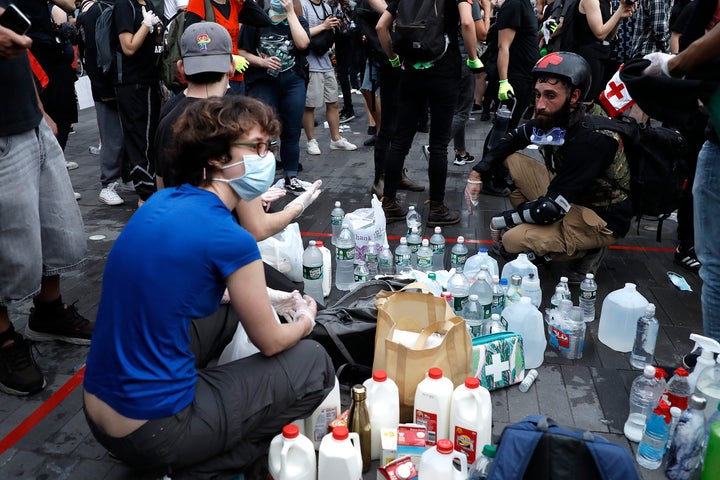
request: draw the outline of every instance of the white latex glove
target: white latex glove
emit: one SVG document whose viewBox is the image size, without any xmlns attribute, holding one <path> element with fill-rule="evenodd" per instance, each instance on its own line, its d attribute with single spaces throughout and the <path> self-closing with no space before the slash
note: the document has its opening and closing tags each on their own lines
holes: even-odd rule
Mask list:
<svg viewBox="0 0 720 480">
<path fill-rule="evenodd" d="M 318 188 L 322 185 L 322 180 L 319 179 L 314 182 L 311 187 L 306 190 L 306 191 L 291 202 L 286 205 L 285 208 L 286 209 L 290 208 L 295 205 L 301 205 L 302 209 L 301 212 L 296 216 L 298 217 L 305 211 L 308 206 L 312 204 L 322 191 Z"/>
<path fill-rule="evenodd" d="M 155 25 L 160 22 L 160 19 L 151 11 L 146 10 L 145 6 L 143 6 L 141 11 L 143 17 L 142 24 L 152 30 Z"/>
<path fill-rule="evenodd" d="M 308 295 L 304 295 L 304 296 L 301 300 L 305 305 L 297 309 L 294 314 L 292 321 L 294 322 L 298 321 L 301 315 L 307 316 L 310 320 L 310 327 L 305 334 L 308 335 L 313 329 L 315 325 L 315 320 L 317 312 L 317 305 L 314 299 Z"/>
<path fill-rule="evenodd" d="M 279 188 L 272 186 L 264 193 L 261 196 L 262 203 L 267 212 L 267 210 L 272 202 L 286 195 L 286 190 L 283 188 Z"/>
<path fill-rule="evenodd" d="M 651 64 L 643 71 L 644 75 L 660 76 L 663 75 L 670 77 L 668 66 L 668 62 L 673 56 L 673 55 L 660 52 L 654 52 L 643 56 L 644 59 L 650 60 Z"/>
<path fill-rule="evenodd" d="M 267 288 L 268 296 L 272 305 L 275 309 L 279 316 L 283 316 L 287 321 L 292 321 L 295 311 L 306 306 L 306 305 L 298 291 L 288 292 Z"/>
</svg>

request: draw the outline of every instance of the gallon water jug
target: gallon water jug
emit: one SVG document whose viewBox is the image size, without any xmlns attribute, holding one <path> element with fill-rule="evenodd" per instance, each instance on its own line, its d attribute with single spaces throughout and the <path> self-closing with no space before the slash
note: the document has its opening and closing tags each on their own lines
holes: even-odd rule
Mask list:
<svg viewBox="0 0 720 480">
<path fill-rule="evenodd" d="M 538 279 L 538 268 L 528 259 L 526 254 L 520 253 L 516 259 L 505 264 L 502 270 L 501 277 L 502 278 L 508 279 L 508 283 L 513 274 L 517 274 L 522 278 L 532 272 Z"/>
<path fill-rule="evenodd" d="M 414 399 L 414 422 L 423 425 L 427 428 L 427 446 L 434 446 L 438 439 L 448 438 L 449 421 L 452 396 L 454 387 L 452 381 L 444 376 L 441 368 L 430 368 L 425 379 L 418 384 Z"/>
<path fill-rule="evenodd" d="M 300 434 L 298 427 L 294 424 L 290 424 L 283 427 L 282 433 L 276 436 L 271 442 L 268 457 L 268 466 L 271 477 L 275 480 L 316 480 L 316 458 L 313 443 L 306 437 Z"/>
<path fill-rule="evenodd" d="M 350 433 L 347 427 L 343 426 L 339 426 L 334 428 L 332 433 L 325 436 L 322 440 L 319 451 L 318 468 L 318 480 L 362 480 L 362 461 L 359 438 L 358 434 L 354 432 Z"/>
<path fill-rule="evenodd" d="M 324 241 L 316 241 L 316 245 L 321 252 L 323 256 L 323 294 L 325 298 L 330 295 L 332 284 L 332 254 L 330 250 L 324 246 Z"/>
<path fill-rule="evenodd" d="M 523 349 L 526 369 L 538 368 L 542 363 L 544 359 L 544 352 L 547 345 L 543 317 L 540 311 L 533 305 L 529 297 L 521 297 L 519 302 L 511 305 L 505 308 L 501 314 L 507 325 L 507 330 L 514 332 L 522 336 L 523 342 Z"/>
<path fill-rule="evenodd" d="M 450 438 L 453 443 L 454 450 L 465 453 L 469 464 L 475 462 L 477 456 L 485 444 L 491 444 L 492 424 L 492 405 L 490 395 L 487 389 L 481 386 L 479 380 L 474 377 L 467 377 L 463 385 L 457 387 L 453 393 L 451 411 Z"/>
<path fill-rule="evenodd" d="M 607 295 L 603 302 L 598 330 L 598 337 L 600 341 L 612 349 L 621 352 L 631 352 L 636 334 L 637 320 L 644 315 L 645 309 L 649 302 L 636 289 L 636 285 L 632 283 L 626 283 L 624 288 L 616 290 Z"/>
<path fill-rule="evenodd" d="M 370 417 L 371 433 L 371 459 L 376 460 L 380 459 L 382 455 L 381 432 L 382 428 L 397 429 L 399 422 L 399 391 L 397 386 L 393 380 L 388 378 L 386 372 L 382 370 L 376 370 L 370 379 L 366 380 L 363 384 L 366 388 L 367 392 L 367 405 Z"/>
<path fill-rule="evenodd" d="M 478 274 L 482 265 L 486 265 L 490 273 L 490 277 L 499 275 L 499 269 L 497 261 L 494 258 L 490 257 L 486 248 L 480 248 L 477 254 L 470 257 L 467 260 L 464 267 L 464 272 L 468 278 L 475 278 Z"/>
<path fill-rule="evenodd" d="M 467 458 L 464 453 L 454 451 L 453 446 L 451 441 L 447 439 L 440 439 L 436 447 L 432 447 L 425 451 L 422 455 L 419 467 L 419 480 L 466 480 L 468 476 Z M 460 471 L 457 470 L 453 464 L 456 459 L 460 463 Z"/>
<path fill-rule="evenodd" d="M 333 389 L 323 401 L 319 407 L 314 411 L 312 415 L 305 420 L 305 430 L 306 434 L 313 442 L 315 450 L 318 449 L 323 438 L 329 431 L 329 423 L 340 415 L 341 404 L 339 383 L 336 377 L 336 381 Z"/>
</svg>

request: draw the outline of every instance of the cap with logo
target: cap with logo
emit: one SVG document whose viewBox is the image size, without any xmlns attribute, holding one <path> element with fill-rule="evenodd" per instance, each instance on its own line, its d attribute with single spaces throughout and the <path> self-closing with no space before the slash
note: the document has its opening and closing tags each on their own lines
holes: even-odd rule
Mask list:
<svg viewBox="0 0 720 480">
<path fill-rule="evenodd" d="M 181 54 L 184 69 L 186 74 L 191 75 L 208 72 L 216 72 L 221 73 L 230 71 L 232 48 L 231 38 L 227 30 L 219 24 L 211 22 L 200 22 L 187 27 L 181 38 Z"/>
</svg>

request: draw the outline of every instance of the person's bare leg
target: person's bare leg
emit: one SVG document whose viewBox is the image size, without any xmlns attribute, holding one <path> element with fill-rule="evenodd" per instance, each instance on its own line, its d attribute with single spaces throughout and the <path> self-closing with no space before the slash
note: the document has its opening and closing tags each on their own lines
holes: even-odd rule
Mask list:
<svg viewBox="0 0 720 480">
<path fill-rule="evenodd" d="M 302 125 L 306 135 L 308 141 L 314 139 L 314 108 L 305 107 L 302 120 Z M 339 117 L 338 120 L 339 123 Z"/>
<path fill-rule="evenodd" d="M 376 126 L 376 131 L 379 131 L 381 123 L 380 121 L 381 115 L 381 106 L 379 94 L 375 96 L 375 112 L 371 109 L 373 94 L 371 91 L 361 90 L 363 96 L 365 108 L 368 120 L 368 127 Z"/>
<path fill-rule="evenodd" d="M 339 112 L 338 101 L 330 103 L 326 103 L 326 118 L 329 125 L 332 140 L 336 141 L 340 140 L 341 136 L 339 130 L 340 121 L 339 120 Z"/>
</svg>

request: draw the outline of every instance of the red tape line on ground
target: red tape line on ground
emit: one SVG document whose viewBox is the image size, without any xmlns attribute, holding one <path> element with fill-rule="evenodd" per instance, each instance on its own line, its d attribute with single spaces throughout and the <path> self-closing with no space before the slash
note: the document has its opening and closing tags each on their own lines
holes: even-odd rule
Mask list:
<svg viewBox="0 0 720 480">
<path fill-rule="evenodd" d="M 21 439 L 67 397 L 76 387 L 82 383 L 84 377 L 85 367 L 85 365 L 63 385 L 49 398 L 44 402 L 18 426 L 10 432 L 7 436 L 0 440 L 0 456 L 9 449 Z"/>
</svg>

